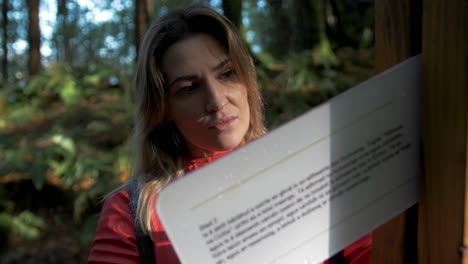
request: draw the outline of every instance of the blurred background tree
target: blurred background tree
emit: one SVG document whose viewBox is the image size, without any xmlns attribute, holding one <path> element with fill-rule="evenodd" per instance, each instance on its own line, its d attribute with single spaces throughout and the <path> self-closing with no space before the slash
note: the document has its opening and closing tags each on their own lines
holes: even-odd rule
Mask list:
<svg viewBox="0 0 468 264">
<path fill-rule="evenodd" d="M 3 0 L 1 27 L 0 135 L 0 263 L 85 263 L 93 235 L 103 196 L 130 177 L 132 160 L 128 144 L 132 126 L 131 81 L 138 48 L 148 22 L 178 6 L 199 2 L 209 5 L 228 16 L 239 28 L 249 46 L 256 65 L 266 105 L 266 122 L 270 130 L 373 75 L 373 39 L 374 17 L 373 2 L 369 0 L 304 0 L 298 1 L 276 0 L 106 0 L 102 1 L 84 0 Z"/>
</svg>

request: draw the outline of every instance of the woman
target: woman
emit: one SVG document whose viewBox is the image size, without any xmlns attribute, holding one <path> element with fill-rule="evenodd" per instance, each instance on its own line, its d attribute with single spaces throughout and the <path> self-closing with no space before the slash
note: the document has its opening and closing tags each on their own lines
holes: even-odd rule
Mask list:
<svg viewBox="0 0 468 264">
<path fill-rule="evenodd" d="M 140 230 L 151 237 L 150 256 L 157 263 L 180 263 L 154 209 L 157 192 L 171 180 L 221 157 L 264 134 L 265 130 L 263 123 L 263 107 L 256 79 L 255 69 L 246 46 L 236 29 L 225 17 L 206 7 L 200 6 L 193 6 L 171 12 L 150 25 L 144 37 L 140 51 L 135 80 L 135 126 L 134 135 L 137 154 L 134 177 L 128 184 L 110 194 L 104 203 L 88 263 L 140 263 L 140 252 L 149 248 L 139 250 L 135 232 Z M 131 211 L 129 195 L 134 185 L 138 196 L 134 218 Z"/>
</svg>

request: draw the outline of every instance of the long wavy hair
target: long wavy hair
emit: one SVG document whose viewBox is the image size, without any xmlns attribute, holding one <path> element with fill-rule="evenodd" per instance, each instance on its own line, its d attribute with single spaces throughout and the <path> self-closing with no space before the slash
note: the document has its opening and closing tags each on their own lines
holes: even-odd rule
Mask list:
<svg viewBox="0 0 468 264">
<path fill-rule="evenodd" d="M 185 169 L 184 158 L 190 155 L 180 132 L 172 122 L 167 122 L 167 83 L 162 70 L 162 57 L 171 45 L 192 35 L 201 33 L 211 35 L 225 47 L 233 63 L 234 69 L 246 87 L 250 113 L 250 124 L 242 142 L 249 142 L 259 137 L 265 133 L 263 110 L 263 105 L 259 89 L 254 64 L 246 45 L 235 26 L 225 17 L 208 7 L 200 5 L 193 5 L 188 7 L 175 10 L 161 17 L 150 24 L 143 38 L 139 53 L 134 84 L 134 132 L 135 160 L 133 176 L 137 179 L 140 196 L 137 208 L 136 224 L 141 225 L 143 231 L 152 235 L 151 218 L 154 213 L 154 202 L 157 192 L 173 179 L 183 174 Z"/>
</svg>

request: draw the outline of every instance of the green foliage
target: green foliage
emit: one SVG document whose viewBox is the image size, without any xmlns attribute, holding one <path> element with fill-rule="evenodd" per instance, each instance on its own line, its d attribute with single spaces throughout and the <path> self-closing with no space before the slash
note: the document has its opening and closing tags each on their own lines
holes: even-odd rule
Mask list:
<svg viewBox="0 0 468 264">
<path fill-rule="evenodd" d="M 70 170 L 73 165 L 74 160 L 76 159 L 77 153 L 75 143 L 72 138 L 66 136 L 62 134 L 53 134 L 49 139 L 53 147 L 51 153 L 51 158 L 47 159 L 47 164 L 51 169 L 55 175 L 63 175 Z M 54 159 L 55 155 L 61 157 L 60 160 Z M 65 182 L 66 185 L 69 185 L 69 182 Z"/>
<path fill-rule="evenodd" d="M 83 224 L 82 231 L 81 229 L 79 240 L 80 240 L 80 244 L 84 246 L 88 246 L 93 241 L 95 232 L 97 225 L 98 219 L 98 215 L 96 214 L 90 216 L 86 218 Z"/>
<path fill-rule="evenodd" d="M 27 98 L 31 98 L 34 102 L 39 103 L 38 100 L 46 104 L 48 100 L 53 100 L 60 99 L 64 104 L 69 106 L 77 103 L 78 99 L 80 99 L 80 92 L 70 66 L 64 63 L 53 63 L 41 74 L 31 79 L 27 87 L 23 90 L 24 94 Z"/>
<path fill-rule="evenodd" d="M 46 176 L 47 166 L 42 162 L 40 162 L 40 151 L 37 152 L 32 155 L 36 156 L 33 161 L 30 168 L 31 179 L 34 185 L 37 190 L 41 190 L 42 189 L 44 185 L 46 180 Z"/>
<path fill-rule="evenodd" d="M 320 41 L 313 51 L 314 59 L 315 64 L 319 64 L 323 65 L 327 67 L 337 66 L 339 63 L 338 59 L 334 53 L 334 52 L 328 39 L 326 38 L 320 40 Z"/>
<path fill-rule="evenodd" d="M 278 84 L 281 88 L 287 91 L 294 91 L 308 89 L 306 90 L 311 90 L 318 89 L 315 87 L 319 79 L 318 73 L 315 69 L 316 65 L 315 66 L 312 56 L 312 52 L 309 50 L 307 50 L 302 52 L 290 55 L 285 62 L 284 69 L 277 78 Z"/>
<path fill-rule="evenodd" d="M 31 107 L 24 107 L 23 105 L 17 104 L 13 104 L 15 105 L 10 105 L 8 108 L 8 112 L 9 113 L 0 115 L 0 128 L 5 128 L 9 126 L 11 124 L 15 122 L 19 124 L 31 122 L 33 119 L 37 117 L 38 113 L 35 108 Z M 2 95 L 0 95 L 0 97 L 4 97 L 6 98 L 8 96 Z M 10 92 L 12 93 L 9 93 L 10 96 L 14 94 L 14 92 Z M 8 94 L 8 90 L 6 93 Z"/>
<path fill-rule="evenodd" d="M 43 219 L 32 212 L 28 210 L 24 210 L 19 213 L 15 213 L 15 203 L 6 197 L 6 191 L 3 185 L 0 185 L 0 238 L 3 238 L 0 244 L 0 252 L 5 242 L 8 242 L 10 236 L 15 236 L 16 238 L 20 238 L 29 240 L 36 239 L 39 237 L 41 231 L 48 227 Z"/>
<path fill-rule="evenodd" d="M 265 115 L 267 127 L 271 129 L 276 127 L 307 111 L 317 105 L 368 78 L 373 74 L 372 69 L 372 61 L 373 55 L 372 51 L 364 50 L 357 50 L 349 48 L 344 48 L 337 51 L 337 56 L 336 58 L 339 63 L 330 64 L 329 61 L 324 61 L 316 58 L 315 51 L 307 50 L 290 55 L 285 61 L 283 66 L 276 65 L 274 71 L 279 73 L 270 78 L 267 73 L 260 69 L 259 74 L 260 82 L 263 86 L 263 96 L 266 103 L 266 108 Z"/>
<path fill-rule="evenodd" d="M 277 59 L 282 59 L 288 55 L 291 42 L 291 18 L 290 9 L 283 6 L 282 1 L 268 1 L 268 3 L 263 6 L 259 6 L 259 3 L 255 1 L 244 1 L 245 18 L 248 18 L 249 23 L 244 25 L 247 29 L 247 41 L 253 46 L 255 46 L 268 53 L 273 57 Z"/>
<path fill-rule="evenodd" d="M 40 191 L 48 186 L 55 186 L 62 191 L 64 196 L 70 197 L 71 203 L 63 199 L 62 204 L 71 214 L 75 223 L 83 225 L 81 241 L 88 244 L 93 234 L 97 218 L 88 218 L 87 214 L 95 208 L 104 195 L 117 185 L 127 179 L 130 173 L 127 139 L 130 133 L 130 121 L 129 101 L 125 89 L 119 85 L 128 83 L 123 76 L 108 69 L 87 74 L 78 74 L 63 62 L 50 65 L 44 72 L 32 79 L 26 87 L 10 87 L 2 92 L 0 99 L 12 102 L 4 105 L 0 113 L 0 182 L 21 188 L 21 182 L 30 181 L 36 190 Z M 0 195 L 0 205 L 5 208 L 10 208 L 0 214 L 0 236 L 28 239 L 38 238 L 48 226 L 26 206 L 20 204 L 16 206 L 12 197 L 14 193 L 4 190 Z"/>
<path fill-rule="evenodd" d="M 43 219 L 37 216 L 31 212 L 26 210 L 17 215 L 14 215 L 10 213 L 0 213 L 0 231 L 3 232 L 9 231 L 13 235 L 15 235 L 25 239 L 36 239 L 40 236 L 40 231 L 44 229 L 46 225 Z"/>
</svg>

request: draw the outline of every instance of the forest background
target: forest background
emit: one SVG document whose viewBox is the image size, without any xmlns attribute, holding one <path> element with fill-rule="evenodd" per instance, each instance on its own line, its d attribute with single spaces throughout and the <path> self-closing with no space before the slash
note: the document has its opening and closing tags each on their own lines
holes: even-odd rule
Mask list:
<svg viewBox="0 0 468 264">
<path fill-rule="evenodd" d="M 202 2 L 223 13 L 238 26 L 253 55 L 265 102 L 266 125 L 271 130 L 373 75 L 374 68 L 374 3 L 370 0 L 208 0 L 200 1 L 178 0 L 3 0 L 1 5 L 2 13 L 0 101 L 0 263 L 85 263 L 94 234 L 103 196 L 130 177 L 132 160 L 129 139 L 132 128 L 132 81 L 138 46 L 147 25 L 150 21 L 176 7 L 194 2 Z"/>
</svg>

